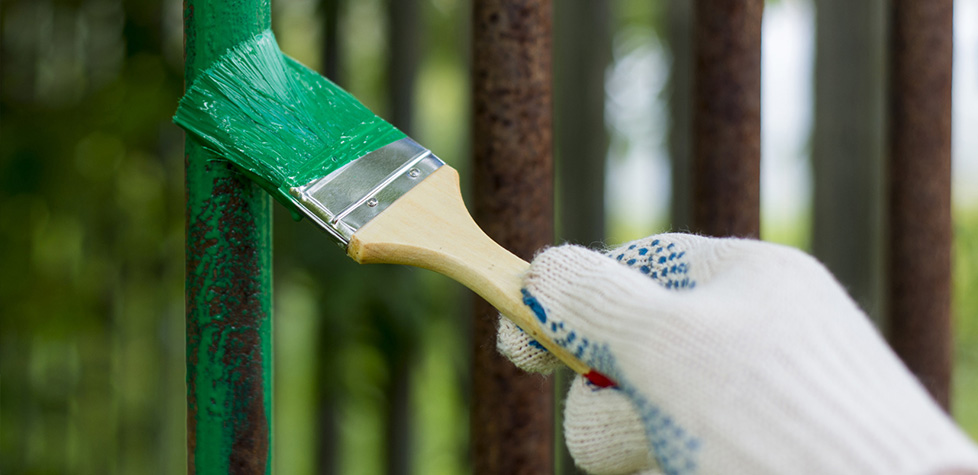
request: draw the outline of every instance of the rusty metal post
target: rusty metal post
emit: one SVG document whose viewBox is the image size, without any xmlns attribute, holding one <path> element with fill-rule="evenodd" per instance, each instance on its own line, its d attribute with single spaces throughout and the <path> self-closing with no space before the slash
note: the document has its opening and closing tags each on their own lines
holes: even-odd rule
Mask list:
<svg viewBox="0 0 978 475">
<path fill-rule="evenodd" d="M 254 474 L 271 472 L 272 435 L 271 200 L 267 193 L 195 142 L 188 140 L 186 144 L 186 165 L 187 219 L 186 226 L 187 397 L 188 474 Z M 270 26 L 269 0 L 184 0 L 185 47 L 185 73 L 187 85 L 230 47 Z"/>
<path fill-rule="evenodd" d="M 760 168 L 760 107 L 761 23 L 764 0 L 729 1 L 725 0 L 695 0 L 694 8 L 693 45 L 694 69 L 692 135 L 693 147 L 693 230 L 710 235 L 725 236 L 758 237 L 760 226 L 759 182 Z"/>
<path fill-rule="evenodd" d="M 952 236 L 950 203 L 951 168 L 952 0 L 894 0 L 892 4 L 891 63 L 888 194 L 887 303 L 891 344 L 910 369 L 921 381 L 938 403 L 948 409 L 952 360 L 950 312 L 951 290 L 951 256 Z"/>
<path fill-rule="evenodd" d="M 500 244 L 526 259 L 553 239 L 551 42 L 552 10 L 551 0 L 478 0 L 473 3 L 474 195 L 474 214 L 481 227 Z M 523 373 L 495 351 L 497 312 L 480 298 L 476 303 L 474 319 L 473 404 L 471 418 L 474 469 L 477 474 L 538 474 L 553 472 L 553 384 L 539 376 Z"/>
</svg>

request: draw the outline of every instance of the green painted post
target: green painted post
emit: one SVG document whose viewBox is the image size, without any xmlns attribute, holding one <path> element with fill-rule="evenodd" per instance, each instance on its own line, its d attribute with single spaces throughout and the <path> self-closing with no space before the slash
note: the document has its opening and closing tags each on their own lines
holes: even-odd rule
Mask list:
<svg viewBox="0 0 978 475">
<path fill-rule="evenodd" d="M 272 392 L 271 199 L 265 192 L 192 141 L 186 141 L 186 268 L 188 439 L 188 474 L 270 473 L 272 448 Z M 187 85 L 231 46 L 271 26 L 269 0 L 184 0 L 185 50 L 185 76 Z"/>
</svg>

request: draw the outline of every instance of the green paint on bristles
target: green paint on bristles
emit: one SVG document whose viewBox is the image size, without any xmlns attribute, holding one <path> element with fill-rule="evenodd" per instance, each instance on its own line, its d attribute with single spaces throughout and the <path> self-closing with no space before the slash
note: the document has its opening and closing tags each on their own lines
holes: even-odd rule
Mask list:
<svg viewBox="0 0 978 475">
<path fill-rule="evenodd" d="M 233 47 L 196 79 L 181 100 L 173 120 L 208 147 L 236 165 L 279 200 L 295 211 L 287 190 L 325 176 L 353 160 L 404 137 L 403 133 L 370 111 L 351 95 L 327 79 L 282 53 L 271 30 L 267 30 Z"/>
</svg>

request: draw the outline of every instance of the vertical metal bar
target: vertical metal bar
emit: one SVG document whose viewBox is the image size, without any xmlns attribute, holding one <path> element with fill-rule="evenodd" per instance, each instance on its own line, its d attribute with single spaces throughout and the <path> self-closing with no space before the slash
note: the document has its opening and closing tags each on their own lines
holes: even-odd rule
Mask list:
<svg viewBox="0 0 978 475">
<path fill-rule="evenodd" d="M 814 180 L 812 251 L 835 275 L 868 314 L 879 317 L 881 267 L 882 164 L 884 136 L 885 70 L 885 0 L 817 0 L 816 34 L 814 128 L 812 138 L 812 161 Z"/>
<path fill-rule="evenodd" d="M 474 208 L 476 220 L 493 239 L 523 258 L 531 258 L 534 252 L 553 241 L 551 42 L 552 8 L 550 0 L 478 0 L 473 3 L 474 187 Z M 477 300 L 473 324 L 474 338 L 472 430 L 475 474 L 525 474 L 551 473 L 553 469 L 553 413 L 552 382 L 524 373 L 496 353 L 495 347 L 497 312 L 484 302 Z"/>
<path fill-rule="evenodd" d="M 887 250 L 888 306 L 891 345 L 943 408 L 948 408 L 952 361 L 950 314 L 951 252 L 950 167 L 952 55 L 952 0 L 893 0 L 892 5 L 891 68 L 888 192 L 889 245 Z"/>
<path fill-rule="evenodd" d="M 194 142 L 186 141 L 186 191 L 187 195 L 186 248 L 187 373 L 188 397 L 188 474 L 271 473 L 272 396 L 271 201 L 266 193 Z M 270 26 L 269 0 L 185 0 L 184 7 L 186 85 L 233 45 Z"/>
<path fill-rule="evenodd" d="M 563 2 L 554 6 L 555 64 L 555 122 L 557 153 L 556 171 L 559 178 L 560 194 L 560 239 L 586 245 L 600 243 L 605 237 L 604 195 L 605 191 L 605 167 L 609 141 L 605 120 L 605 74 L 612 55 L 611 35 L 612 23 L 612 4 L 608 2 Z"/>
<path fill-rule="evenodd" d="M 611 2 L 562 2 L 554 5 L 554 68 L 556 171 L 560 189 L 557 209 L 560 214 L 558 240 L 590 245 L 602 242 L 605 238 L 605 168 L 609 142 L 605 121 L 605 73 L 612 56 L 612 6 Z M 556 448 L 555 473 L 567 475 L 583 472 L 576 467 L 562 436 L 562 414 L 558 411 L 554 414 L 555 424 L 554 429 Z M 576 374 L 565 368 L 554 375 L 555 395 L 555 408 L 564 407 L 565 396 Z"/>
<path fill-rule="evenodd" d="M 388 85 L 390 92 L 390 120 L 393 125 L 410 135 L 415 133 L 413 125 L 413 108 L 414 91 L 418 69 L 420 53 L 420 6 L 418 0 L 390 0 L 387 6 L 389 31 L 388 36 Z"/>
<path fill-rule="evenodd" d="M 343 83 L 339 77 L 339 45 L 338 38 L 339 16 L 342 0 L 320 0 L 320 7 L 323 20 L 323 36 L 321 54 L 323 75 L 338 84 Z"/>
<path fill-rule="evenodd" d="M 411 392 L 414 375 L 416 341 L 420 336 L 409 328 L 403 328 L 395 322 L 404 317 L 395 309 L 376 308 L 372 310 L 389 333 L 381 347 L 390 375 L 384 389 L 386 394 L 385 417 L 385 435 L 386 475 L 406 475 L 412 472 L 412 421 Z M 389 0 L 386 5 L 388 24 L 387 84 L 391 123 L 409 135 L 414 134 L 414 94 L 420 54 L 420 22 L 421 6 L 419 0 Z M 400 273 L 394 277 L 410 285 L 408 274 Z"/>
<path fill-rule="evenodd" d="M 719 236 L 758 237 L 760 228 L 759 179 L 760 169 L 760 109 L 761 23 L 764 0 L 746 0 L 733 2 L 726 0 L 696 0 L 694 4 L 693 48 L 694 52 L 693 122 L 693 227 L 696 232 Z"/>
<path fill-rule="evenodd" d="M 691 133 L 693 58 L 693 23 L 692 4 L 687 1 L 671 1 L 666 4 L 667 26 L 667 38 L 672 58 L 672 64 L 669 70 L 669 84 L 668 103 L 671 120 L 668 138 L 668 143 L 671 165 L 672 198 L 670 216 L 672 230 L 691 230 L 692 222 L 692 176 L 692 146 Z"/>
<path fill-rule="evenodd" d="M 334 345 L 319 343 L 316 358 L 316 389 L 315 438 L 315 473 L 319 475 L 336 475 L 339 471 L 339 416 L 337 383 L 334 374 L 338 351 Z M 339 17 L 343 0 L 320 0 L 319 5 L 322 22 L 321 60 L 323 75 L 338 84 L 342 85 L 339 68 L 340 60 L 340 51 L 338 37 Z M 329 324 L 321 324 L 318 337 L 319 342 L 330 342 L 337 329 Z M 328 271 L 330 266 L 313 266 Z M 300 251 L 294 255 L 303 255 Z"/>
</svg>

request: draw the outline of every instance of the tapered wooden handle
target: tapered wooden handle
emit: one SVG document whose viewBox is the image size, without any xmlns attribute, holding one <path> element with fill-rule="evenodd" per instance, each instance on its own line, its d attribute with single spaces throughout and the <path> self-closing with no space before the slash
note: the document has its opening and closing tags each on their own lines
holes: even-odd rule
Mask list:
<svg viewBox="0 0 978 475">
<path fill-rule="evenodd" d="M 522 301 L 522 277 L 530 265 L 500 246 L 485 234 L 472 219 L 462 200 L 457 172 L 449 166 L 443 165 L 356 232 L 351 239 L 347 249 L 348 255 L 359 263 L 385 263 L 404 264 L 429 269 L 454 279 L 477 293 L 576 372 L 587 375 L 591 369 L 566 350 L 549 339 L 540 330 L 535 315 Z"/>
</svg>

